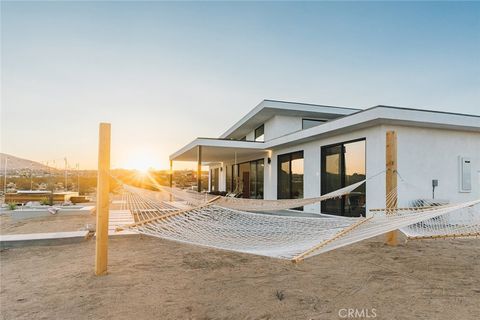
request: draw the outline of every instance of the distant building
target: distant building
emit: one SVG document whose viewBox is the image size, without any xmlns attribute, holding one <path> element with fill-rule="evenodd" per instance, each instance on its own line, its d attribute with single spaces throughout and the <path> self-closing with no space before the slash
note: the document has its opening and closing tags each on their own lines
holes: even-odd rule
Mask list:
<svg viewBox="0 0 480 320">
<path fill-rule="evenodd" d="M 7 192 L 5 199 L 5 203 L 26 203 L 32 201 L 41 201 L 45 200 L 50 201 L 51 198 L 54 203 L 62 203 L 70 201 L 70 198 L 74 197 L 78 197 L 78 192 L 70 192 L 72 191 L 64 192 L 54 192 L 52 195 L 52 192 L 47 190 L 19 190 L 16 192 Z"/>
</svg>

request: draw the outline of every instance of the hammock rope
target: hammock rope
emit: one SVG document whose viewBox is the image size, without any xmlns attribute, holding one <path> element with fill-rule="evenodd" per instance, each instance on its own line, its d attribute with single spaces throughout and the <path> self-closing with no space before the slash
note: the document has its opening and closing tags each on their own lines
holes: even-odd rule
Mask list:
<svg viewBox="0 0 480 320">
<path fill-rule="evenodd" d="M 471 223 L 479 219 L 479 200 L 455 204 L 436 205 L 433 201 L 422 207 L 415 206 L 395 209 L 389 208 L 377 209 L 367 218 L 352 218 L 323 215 L 316 217 L 282 216 L 274 214 L 255 213 L 224 207 L 223 197 L 218 197 L 200 195 L 202 199 L 201 204 L 195 207 L 181 210 L 165 211 L 163 204 L 155 200 L 150 191 L 146 192 L 137 188 L 126 187 L 127 199 L 127 206 L 137 212 L 144 212 L 142 219 L 133 224 L 122 227 L 139 233 L 156 237 L 218 249 L 254 254 L 298 262 L 322 253 L 398 229 L 407 230 L 414 236 L 422 231 L 437 234 L 442 230 L 441 226 L 432 224 L 431 221 L 443 221 L 444 217 L 455 215 L 465 216 L 464 227 L 457 223 L 456 232 L 466 234 L 480 233 L 480 223 Z M 338 197 L 350 193 L 351 189 L 333 192 L 332 196 Z M 269 202 L 261 206 L 272 208 Z M 392 197 L 387 196 L 386 205 Z M 289 205 L 298 206 L 297 202 Z M 453 230 L 451 225 L 449 232 Z"/>
</svg>

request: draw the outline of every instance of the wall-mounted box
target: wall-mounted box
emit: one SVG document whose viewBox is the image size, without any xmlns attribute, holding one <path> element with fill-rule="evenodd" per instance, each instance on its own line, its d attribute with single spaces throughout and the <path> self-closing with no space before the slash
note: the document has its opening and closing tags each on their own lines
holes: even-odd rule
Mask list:
<svg viewBox="0 0 480 320">
<path fill-rule="evenodd" d="M 459 192 L 463 192 L 467 193 L 472 191 L 472 174 L 471 170 L 472 170 L 471 158 L 467 157 L 461 157 L 460 155 L 459 160 Z"/>
</svg>

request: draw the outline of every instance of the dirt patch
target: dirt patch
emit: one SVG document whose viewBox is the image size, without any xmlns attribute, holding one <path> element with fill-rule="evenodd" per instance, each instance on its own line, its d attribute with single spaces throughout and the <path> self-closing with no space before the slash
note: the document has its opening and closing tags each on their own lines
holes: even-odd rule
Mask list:
<svg viewBox="0 0 480 320">
<path fill-rule="evenodd" d="M 110 240 L 109 275 L 97 278 L 93 275 L 94 257 L 94 241 L 61 246 L 15 248 L 1 252 L 1 319 L 257 319 L 339 319 L 339 309 L 350 308 L 376 310 L 377 319 L 476 319 L 480 309 L 480 246 L 478 240 L 444 240 L 413 242 L 393 248 L 384 245 L 381 237 L 323 254 L 296 265 L 285 261 L 203 248 L 148 237 L 132 238 L 117 238 Z"/>
<path fill-rule="evenodd" d="M 5 214 L 1 214 L 0 217 L 0 234 L 17 234 L 40 233 L 54 232 L 73 231 L 84 230 L 87 224 L 95 225 L 96 216 L 93 214 L 88 214 L 75 216 L 64 215 L 66 216 L 58 215 L 53 215 L 45 217 L 40 217 L 22 220 L 16 220 Z"/>
</svg>

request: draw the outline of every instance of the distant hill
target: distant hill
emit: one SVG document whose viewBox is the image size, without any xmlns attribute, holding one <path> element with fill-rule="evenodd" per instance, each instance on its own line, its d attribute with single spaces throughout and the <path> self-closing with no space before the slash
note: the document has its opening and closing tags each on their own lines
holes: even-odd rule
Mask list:
<svg viewBox="0 0 480 320">
<path fill-rule="evenodd" d="M 25 169 L 29 169 L 27 170 L 33 169 L 33 171 L 57 171 L 56 169 L 47 167 L 47 166 L 35 161 L 30 160 L 17 157 L 4 153 L 0 153 L 0 172 L 3 173 L 5 165 L 5 158 L 8 158 L 7 165 L 7 172 L 14 171 Z"/>
</svg>

